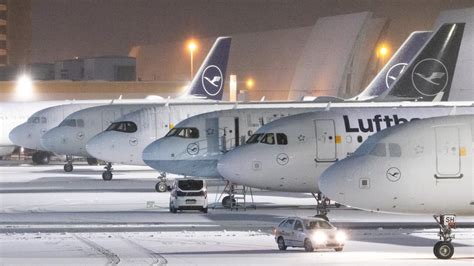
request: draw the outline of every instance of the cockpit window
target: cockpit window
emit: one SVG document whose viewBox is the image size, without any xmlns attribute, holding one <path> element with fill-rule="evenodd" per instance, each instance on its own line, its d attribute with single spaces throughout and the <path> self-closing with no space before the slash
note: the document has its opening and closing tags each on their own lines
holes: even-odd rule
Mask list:
<svg viewBox="0 0 474 266">
<path fill-rule="evenodd" d="M 258 143 L 261 139 L 263 136 L 264 135 L 260 133 L 256 133 L 256 134 L 251 135 L 249 139 L 247 140 L 246 144 L 251 144 Z"/>
<path fill-rule="evenodd" d="M 82 119 L 65 119 L 67 120 L 63 120 L 60 124 L 59 127 L 67 126 L 68 127 L 84 127 L 84 120 Z"/>
<path fill-rule="evenodd" d="M 196 128 L 174 128 L 170 130 L 166 136 L 167 137 L 175 137 L 190 138 L 194 139 L 199 138 L 199 130 Z"/>
<path fill-rule="evenodd" d="M 277 133 L 276 135 L 277 139 L 277 144 L 280 145 L 287 145 L 288 143 L 287 137 L 286 134 L 281 133 Z"/>
<path fill-rule="evenodd" d="M 275 144 L 275 137 L 273 133 L 266 133 L 264 137 L 262 138 L 261 143 L 272 145 Z"/>
<path fill-rule="evenodd" d="M 392 157 L 401 157 L 401 148 L 399 144 L 393 143 L 389 143 L 388 148 L 389 146 L 389 156 Z"/>
<path fill-rule="evenodd" d="M 77 126 L 76 119 L 67 119 L 63 121 L 62 121 L 60 125 L 58 126 L 61 127 L 65 126 L 70 127 L 75 127 Z"/>
<path fill-rule="evenodd" d="M 133 122 L 128 121 L 125 121 L 121 122 L 115 122 L 110 125 L 106 130 L 107 131 L 115 131 L 127 133 L 133 133 L 137 131 L 137 125 Z"/>
<path fill-rule="evenodd" d="M 33 123 L 36 124 L 40 123 L 40 117 L 30 117 L 27 122 L 29 123 Z"/>
<path fill-rule="evenodd" d="M 370 153 L 370 155 L 381 157 L 385 157 L 386 155 L 386 147 L 385 143 L 377 143 L 374 147 Z"/>
</svg>

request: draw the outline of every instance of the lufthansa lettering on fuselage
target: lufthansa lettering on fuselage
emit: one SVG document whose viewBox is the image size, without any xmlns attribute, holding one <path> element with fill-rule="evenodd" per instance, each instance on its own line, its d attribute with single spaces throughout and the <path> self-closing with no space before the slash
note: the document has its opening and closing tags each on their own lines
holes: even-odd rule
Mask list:
<svg viewBox="0 0 474 266">
<path fill-rule="evenodd" d="M 410 121 L 414 120 L 418 120 L 420 118 L 405 119 L 407 118 L 399 118 L 398 115 L 385 115 L 383 116 L 378 114 L 371 118 L 364 119 L 358 118 L 357 121 L 357 125 L 351 125 L 351 120 L 348 115 L 344 115 L 343 117 L 345 128 L 347 133 L 352 133 L 365 132 L 363 133 L 372 132 L 377 132 L 385 128 L 389 127 Z"/>
</svg>

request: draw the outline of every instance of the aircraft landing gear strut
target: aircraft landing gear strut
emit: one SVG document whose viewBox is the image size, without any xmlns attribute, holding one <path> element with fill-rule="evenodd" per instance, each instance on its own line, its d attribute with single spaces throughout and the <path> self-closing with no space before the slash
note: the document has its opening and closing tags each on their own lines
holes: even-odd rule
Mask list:
<svg viewBox="0 0 474 266">
<path fill-rule="evenodd" d="M 106 170 L 102 173 L 102 177 L 104 181 L 108 181 L 112 180 L 113 176 L 112 169 L 113 171 L 112 164 L 111 162 L 108 162 L 104 168 Z"/>
<path fill-rule="evenodd" d="M 329 203 L 329 199 L 322 195 L 322 193 L 316 193 L 318 194 L 312 193 L 311 193 L 316 200 L 317 202 L 317 208 L 316 206 L 317 214 L 314 216 L 316 217 L 324 219 L 327 221 L 329 221 L 329 219 L 327 215 L 329 211 L 328 208 Z"/>
<path fill-rule="evenodd" d="M 441 215 L 439 216 L 435 215 L 433 216 L 440 228 L 438 235 L 441 239 L 435 245 L 433 249 L 434 255 L 439 259 L 449 259 L 453 256 L 454 252 L 454 248 L 451 242 L 454 238 L 454 235 L 452 233 L 452 229 L 456 227 L 455 220 L 455 215 L 444 216 L 446 215 Z"/>
<path fill-rule="evenodd" d="M 66 164 L 64 166 L 64 171 L 67 172 L 72 172 L 74 168 L 73 165 L 73 160 L 72 156 L 68 155 L 66 157 Z"/>
<path fill-rule="evenodd" d="M 168 186 L 167 182 L 166 173 L 161 171 L 160 176 L 158 176 L 159 181 L 155 186 L 155 190 L 160 193 L 165 192 L 168 190 Z"/>
</svg>

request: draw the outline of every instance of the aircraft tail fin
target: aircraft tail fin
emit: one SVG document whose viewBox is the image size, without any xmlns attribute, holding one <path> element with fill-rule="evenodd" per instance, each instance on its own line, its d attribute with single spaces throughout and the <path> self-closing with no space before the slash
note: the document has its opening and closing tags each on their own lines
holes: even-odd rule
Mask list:
<svg viewBox="0 0 474 266">
<path fill-rule="evenodd" d="M 231 37 L 218 37 L 210 51 L 192 80 L 190 87 L 186 95 L 191 95 L 216 100 L 222 100 L 225 78 L 231 43 Z"/>
<path fill-rule="evenodd" d="M 390 87 L 390 86 L 403 71 L 411 60 L 412 60 L 425 44 L 431 35 L 431 31 L 412 32 L 410 35 L 381 70 L 368 85 L 365 90 L 351 100 L 361 101 L 373 99 L 387 93 Z"/>
<path fill-rule="evenodd" d="M 440 100 L 436 97 L 441 93 L 441 100 L 446 101 L 448 100 L 459 51 L 464 31 L 465 23 L 451 23 L 447 24 L 443 24 L 415 57 L 408 65 L 400 76 L 394 82 L 386 96 L 382 97 L 382 100 L 408 100 L 427 101 Z"/>
</svg>

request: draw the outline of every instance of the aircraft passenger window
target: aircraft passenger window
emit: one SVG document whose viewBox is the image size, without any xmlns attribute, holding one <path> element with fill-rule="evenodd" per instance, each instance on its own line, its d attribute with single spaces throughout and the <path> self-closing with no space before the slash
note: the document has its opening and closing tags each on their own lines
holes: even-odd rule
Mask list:
<svg viewBox="0 0 474 266">
<path fill-rule="evenodd" d="M 361 143 L 363 142 L 363 137 L 362 136 L 358 136 L 357 139 L 358 142 Z"/>
<path fill-rule="evenodd" d="M 82 128 L 83 126 L 84 128 L 84 120 L 82 119 L 78 119 L 77 122 L 77 126 Z"/>
<path fill-rule="evenodd" d="M 390 157 L 401 157 L 401 148 L 399 144 L 393 143 L 389 143 L 389 153 Z"/>
<path fill-rule="evenodd" d="M 268 133 L 262 138 L 261 143 L 268 144 L 272 145 L 275 144 L 275 138 L 273 133 Z"/>
<path fill-rule="evenodd" d="M 280 145 L 287 145 L 288 143 L 287 136 L 285 134 L 281 133 L 277 133 L 276 135 L 277 139 L 277 144 Z"/>
<path fill-rule="evenodd" d="M 41 117 L 41 123 L 43 124 L 47 123 L 47 118 L 45 117 Z"/>
<path fill-rule="evenodd" d="M 377 143 L 374 147 L 370 153 L 370 155 L 381 157 L 385 157 L 386 155 L 386 147 L 385 143 Z"/>
<path fill-rule="evenodd" d="M 256 133 L 256 134 L 251 135 L 249 139 L 247 140 L 246 144 L 250 144 L 257 143 L 260 141 L 263 136 L 263 134 Z"/>
</svg>

